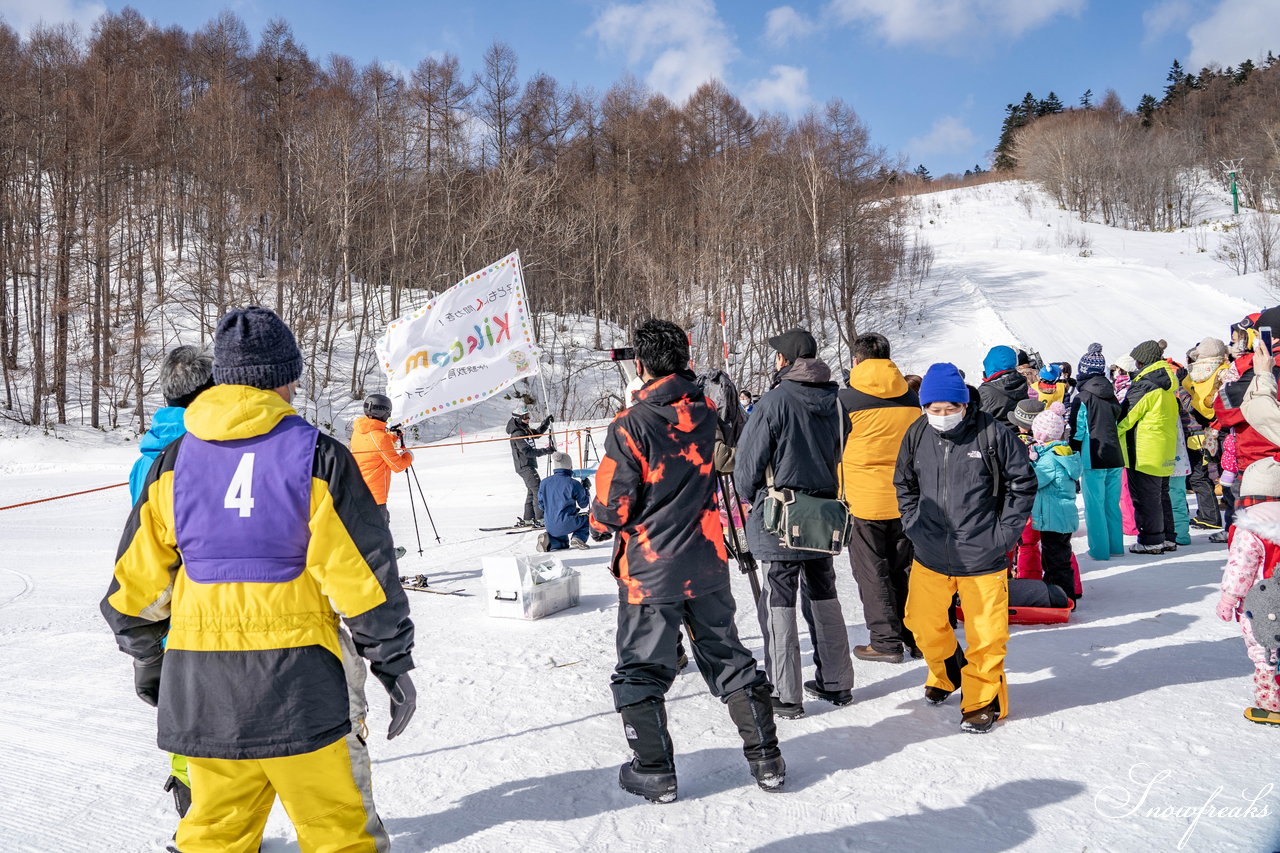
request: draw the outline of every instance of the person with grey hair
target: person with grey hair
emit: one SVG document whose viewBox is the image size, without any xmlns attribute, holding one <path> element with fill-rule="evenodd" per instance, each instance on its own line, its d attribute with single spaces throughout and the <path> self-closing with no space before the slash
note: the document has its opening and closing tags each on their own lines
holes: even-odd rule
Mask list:
<svg viewBox="0 0 1280 853">
<path fill-rule="evenodd" d="M 212 355 L 207 349 L 184 345 L 171 350 L 161 364 L 157 385 L 167 404 L 154 413 L 151 427 L 141 436 L 139 448 L 141 455 L 132 468 L 129 479 L 132 502 L 136 503 L 143 482 L 153 462 L 165 446 L 185 432 L 184 419 L 186 408 L 200 393 L 214 384 Z"/>
<path fill-rule="evenodd" d="M 187 406 L 202 392 L 214 384 L 212 354 L 205 349 L 192 346 L 179 346 L 169 352 L 161 365 L 157 387 L 166 401 L 166 406 L 155 411 L 151 426 L 140 439 L 140 456 L 133 466 L 129 480 L 131 504 L 137 502 L 148 473 L 156 459 L 166 446 L 185 433 L 185 414 Z M 164 787 L 174 795 L 175 807 L 181 819 L 192 803 L 186 757 L 170 753 L 170 774 Z"/>
</svg>

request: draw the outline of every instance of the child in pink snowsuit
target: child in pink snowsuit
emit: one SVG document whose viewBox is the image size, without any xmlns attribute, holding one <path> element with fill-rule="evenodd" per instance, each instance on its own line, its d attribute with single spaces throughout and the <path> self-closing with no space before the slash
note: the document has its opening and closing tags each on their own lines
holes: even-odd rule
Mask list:
<svg viewBox="0 0 1280 853">
<path fill-rule="evenodd" d="M 1221 587 L 1222 593 L 1216 612 L 1223 621 L 1241 621 L 1247 652 L 1255 667 L 1253 679 L 1256 708 L 1280 713 L 1280 683 L 1277 679 L 1277 662 L 1275 656 L 1255 640 L 1248 620 L 1240 620 L 1244 597 L 1257 581 L 1272 577 L 1280 558 L 1280 462 L 1268 457 L 1253 463 L 1244 473 L 1241 483 L 1241 492 Z"/>
</svg>

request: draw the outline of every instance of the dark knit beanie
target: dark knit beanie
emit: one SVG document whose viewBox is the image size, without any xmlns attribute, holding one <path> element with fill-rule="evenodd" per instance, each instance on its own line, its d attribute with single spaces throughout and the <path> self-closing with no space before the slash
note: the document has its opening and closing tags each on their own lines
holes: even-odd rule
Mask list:
<svg viewBox="0 0 1280 853">
<path fill-rule="evenodd" d="M 1162 356 L 1163 350 L 1161 343 L 1153 340 L 1143 341 L 1131 351 L 1130 355 L 1141 369 L 1160 360 Z"/>
<path fill-rule="evenodd" d="M 302 373 L 303 361 L 294 336 L 286 324 L 272 311 L 256 306 L 231 311 L 220 320 L 214 337 L 214 378 L 218 384 L 239 384 L 269 390 L 287 385 L 297 380 Z"/>
<path fill-rule="evenodd" d="M 1102 345 L 1098 343 L 1091 343 L 1088 348 L 1086 354 L 1080 359 L 1077 370 L 1078 376 L 1082 379 L 1089 375 L 1106 374 L 1107 364 L 1102 352 Z"/>
<path fill-rule="evenodd" d="M 159 388 L 168 406 L 186 408 L 204 390 L 213 386 L 213 358 L 206 349 L 189 346 L 179 346 L 168 353 L 160 368 L 159 377 Z"/>
</svg>

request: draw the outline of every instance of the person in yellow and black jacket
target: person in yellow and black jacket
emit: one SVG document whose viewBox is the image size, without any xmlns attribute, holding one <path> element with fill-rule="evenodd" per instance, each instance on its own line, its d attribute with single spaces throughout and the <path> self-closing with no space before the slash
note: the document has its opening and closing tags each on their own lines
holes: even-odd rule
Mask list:
<svg viewBox="0 0 1280 853">
<path fill-rule="evenodd" d="M 858 659 L 901 663 L 905 655 L 921 656 L 903 622 L 912 554 L 911 542 L 903 531 L 893 479 L 899 449 L 908 427 L 921 417 L 919 399 L 890 358 L 890 343 L 882 334 L 869 333 L 858 336 L 853 343 L 854 365 L 849 374 L 849 387 L 839 390 L 837 397 L 850 424 L 841 462 L 842 493 L 854 519 L 849 544 L 849 559 L 863 605 L 865 622 L 870 634 L 870 644 L 854 646 L 852 652 Z"/>
<path fill-rule="evenodd" d="M 277 794 L 294 822 L 301 850 L 388 851 L 389 839 L 373 805 L 370 760 L 362 736 L 365 715 L 363 655 L 392 698 L 389 738 L 403 732 L 417 705 L 411 678 L 414 629 L 398 578 L 390 535 L 348 449 L 303 421 L 289 404 L 303 365 L 293 334 L 273 312 L 252 307 L 227 313 L 215 332 L 214 387 L 202 393 L 186 412 L 187 434 L 168 445 L 153 464 L 124 530 L 111 583 L 101 609 L 123 651 L 134 657 L 135 691 L 158 710 L 158 746 L 187 756 L 194 800 L 170 847 L 182 853 L 253 853 L 257 848 Z"/>
<path fill-rule="evenodd" d="M 635 330 L 636 373 L 645 381 L 632 406 L 620 412 L 608 428 L 591 509 L 592 529 L 617 532 L 611 566 L 619 588 L 616 670 L 612 677 L 612 693 L 634 758 L 620 768 L 619 781 L 624 790 L 661 804 L 677 799 L 673 746 L 668 732 L 664 698 L 678 673 L 679 625 L 686 625 L 695 661 L 711 692 L 725 703 L 743 741 L 743 751 L 758 786 L 769 792 L 783 789 L 786 769 L 778 745 L 767 679 L 738 637 L 723 528 L 715 502 L 716 482 L 713 459 L 717 428 L 717 414 L 689 371 L 688 337 L 677 325 L 650 319 Z"/>
</svg>

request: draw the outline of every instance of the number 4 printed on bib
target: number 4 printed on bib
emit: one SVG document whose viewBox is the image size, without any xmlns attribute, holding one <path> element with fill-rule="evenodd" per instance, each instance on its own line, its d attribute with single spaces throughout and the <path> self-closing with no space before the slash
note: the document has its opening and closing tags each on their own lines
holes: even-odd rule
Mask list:
<svg viewBox="0 0 1280 853">
<path fill-rule="evenodd" d="M 250 517 L 254 504 L 254 500 L 252 496 L 252 479 L 255 453 L 248 452 L 243 454 L 227 489 L 224 499 L 224 508 L 238 510 L 241 518 Z"/>
</svg>

